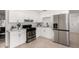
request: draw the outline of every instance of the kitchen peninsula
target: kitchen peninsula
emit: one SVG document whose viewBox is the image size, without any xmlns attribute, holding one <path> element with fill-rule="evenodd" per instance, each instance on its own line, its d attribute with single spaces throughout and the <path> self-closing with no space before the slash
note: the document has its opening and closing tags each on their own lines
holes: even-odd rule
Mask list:
<svg viewBox="0 0 79 59">
<path fill-rule="evenodd" d="M 18 47 L 16 46 L 20 45 L 24 43 L 28 43 L 31 42 L 31 41 L 36 39 L 36 28 L 33 28 L 32 25 L 21 25 L 20 23 L 18 24 L 19 26 L 20 27 L 16 26 L 12 26 L 10 32 L 9 31 L 10 35 L 10 47 Z M 13 29 L 12 30 L 12 28 L 13 28 Z"/>
</svg>

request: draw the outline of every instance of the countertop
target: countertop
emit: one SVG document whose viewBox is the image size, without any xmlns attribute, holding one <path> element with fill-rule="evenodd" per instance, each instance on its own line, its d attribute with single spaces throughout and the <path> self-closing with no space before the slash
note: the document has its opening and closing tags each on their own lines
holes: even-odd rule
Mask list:
<svg viewBox="0 0 79 59">
<path fill-rule="evenodd" d="M 10 30 L 10 32 L 13 31 L 18 31 L 25 30 L 27 29 L 12 29 L 14 30 Z"/>
<path fill-rule="evenodd" d="M 46 27 L 42 26 L 40 27 L 35 27 L 38 28 L 51 28 L 52 30 L 52 27 Z"/>
</svg>

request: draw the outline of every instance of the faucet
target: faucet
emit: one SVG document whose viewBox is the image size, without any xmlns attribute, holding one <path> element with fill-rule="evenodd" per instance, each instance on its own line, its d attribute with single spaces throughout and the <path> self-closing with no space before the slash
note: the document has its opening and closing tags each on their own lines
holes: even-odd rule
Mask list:
<svg viewBox="0 0 79 59">
<path fill-rule="evenodd" d="M 18 30 L 19 30 L 21 26 L 21 23 L 19 23 L 17 24 Z"/>
</svg>

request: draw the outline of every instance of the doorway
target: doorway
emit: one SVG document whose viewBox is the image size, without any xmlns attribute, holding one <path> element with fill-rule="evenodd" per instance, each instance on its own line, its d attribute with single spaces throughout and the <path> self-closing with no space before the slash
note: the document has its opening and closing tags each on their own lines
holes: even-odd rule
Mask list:
<svg viewBox="0 0 79 59">
<path fill-rule="evenodd" d="M 6 28 L 5 23 L 5 19 L 6 21 L 5 16 L 5 10 L 0 10 L 0 48 L 5 48 L 5 26 Z"/>
</svg>

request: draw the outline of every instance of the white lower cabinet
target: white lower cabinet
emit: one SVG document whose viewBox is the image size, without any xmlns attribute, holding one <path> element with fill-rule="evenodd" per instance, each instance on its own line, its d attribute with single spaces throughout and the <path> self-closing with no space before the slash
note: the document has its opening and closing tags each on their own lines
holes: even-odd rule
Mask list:
<svg viewBox="0 0 79 59">
<path fill-rule="evenodd" d="M 37 35 L 35 36 L 40 37 L 38 36 L 44 37 L 50 39 L 54 38 L 53 37 L 53 30 L 50 28 L 44 27 L 46 28 L 40 27 L 38 27 L 36 31 L 36 32 Z"/>
<path fill-rule="evenodd" d="M 10 31 L 10 48 L 16 47 L 26 42 L 26 30 L 19 30 L 15 31 Z"/>
<path fill-rule="evenodd" d="M 52 29 L 50 28 L 44 28 L 43 27 L 41 36 L 46 37 L 44 38 L 52 39 L 53 35 L 52 37 L 53 32 L 52 34 Z"/>
<path fill-rule="evenodd" d="M 41 36 L 42 28 L 41 27 L 37 27 L 36 30 L 36 37 L 37 37 Z"/>
</svg>

